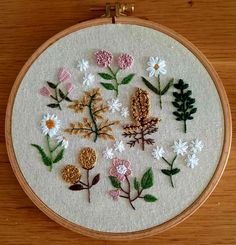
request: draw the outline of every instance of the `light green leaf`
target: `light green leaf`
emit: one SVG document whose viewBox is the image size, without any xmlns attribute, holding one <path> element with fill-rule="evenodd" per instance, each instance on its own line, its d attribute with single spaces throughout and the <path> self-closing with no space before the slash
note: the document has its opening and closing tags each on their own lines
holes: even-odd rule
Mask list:
<svg viewBox="0 0 236 245">
<path fill-rule="evenodd" d="M 99 73 L 97 74 L 103 78 L 103 79 L 108 80 L 113 80 L 114 78 L 114 77 L 107 73 Z"/>
<path fill-rule="evenodd" d="M 52 165 L 52 161 L 46 154 L 43 149 L 43 148 L 36 144 L 30 144 L 37 149 L 41 156 L 43 162 L 46 166 L 50 166 Z"/>
<path fill-rule="evenodd" d="M 135 190 L 139 191 L 140 188 L 140 184 L 136 177 L 134 179 L 134 186 Z"/>
<path fill-rule="evenodd" d="M 154 202 L 158 200 L 155 196 L 148 194 L 146 195 L 144 195 L 144 200 L 147 202 Z"/>
<path fill-rule="evenodd" d="M 64 147 L 57 155 L 53 162 L 54 163 L 56 163 L 60 161 L 60 159 L 61 161 L 64 156 Z"/>
<path fill-rule="evenodd" d="M 121 84 L 124 84 L 122 85 L 127 84 L 131 81 L 135 74 L 131 73 L 133 74 L 130 74 L 124 78 L 123 79 L 121 82 Z"/>
<path fill-rule="evenodd" d="M 117 188 L 121 188 L 121 184 L 119 180 L 115 177 L 113 176 L 109 176 L 109 178 L 113 187 Z"/>
<path fill-rule="evenodd" d="M 153 187 L 153 173 L 152 168 L 149 168 L 144 174 L 141 180 L 141 185 L 143 189 L 147 189 L 151 187 L 152 185 Z"/>
<path fill-rule="evenodd" d="M 102 86 L 108 90 L 116 90 L 114 86 L 112 84 L 108 83 L 101 83 Z"/>
</svg>

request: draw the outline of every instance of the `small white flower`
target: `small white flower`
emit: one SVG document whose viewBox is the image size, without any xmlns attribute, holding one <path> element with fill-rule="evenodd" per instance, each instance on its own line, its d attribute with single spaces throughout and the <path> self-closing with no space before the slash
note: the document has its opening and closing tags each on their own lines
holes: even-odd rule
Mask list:
<svg viewBox="0 0 236 245">
<path fill-rule="evenodd" d="M 187 166 L 193 169 L 194 167 L 198 165 L 198 163 L 199 159 L 197 158 L 195 154 L 191 154 L 193 155 L 188 155 L 186 160 Z"/>
<path fill-rule="evenodd" d="M 51 114 L 46 114 L 48 115 L 44 115 L 42 120 L 41 121 L 41 127 L 44 135 L 49 135 L 49 137 L 51 137 L 55 136 L 60 128 L 60 121 L 55 114 L 49 115 Z"/>
<path fill-rule="evenodd" d="M 190 145 L 191 149 L 192 152 L 194 153 L 201 152 L 204 146 L 202 142 L 203 141 L 198 140 L 200 139 L 194 139 L 196 140 L 192 140 Z"/>
<path fill-rule="evenodd" d="M 174 145 L 171 147 L 173 148 L 175 153 L 178 155 L 182 155 L 182 156 L 187 153 L 188 146 L 187 142 L 182 142 L 181 138 L 180 140 L 174 142 Z"/>
<path fill-rule="evenodd" d="M 95 80 L 95 76 L 93 74 L 89 73 L 85 73 L 84 77 L 83 78 L 82 82 L 84 86 L 89 87 L 92 85 Z"/>
<path fill-rule="evenodd" d="M 157 147 L 153 149 L 152 154 L 152 155 L 154 158 L 155 159 L 160 160 L 158 159 L 162 158 L 165 153 L 164 149 L 162 148 L 164 147 L 161 147 L 157 146 Z"/>
<path fill-rule="evenodd" d="M 166 74 L 166 71 L 167 73 L 165 66 L 166 68 L 166 65 L 165 61 L 160 59 L 161 58 L 155 57 L 150 57 L 148 62 L 147 63 L 148 67 L 147 70 L 149 73 L 149 77 L 153 77 L 152 76 L 158 77 L 159 74 Z"/>
<path fill-rule="evenodd" d="M 86 71 L 89 67 L 89 62 L 87 60 L 81 59 L 83 60 L 78 61 L 77 67 L 77 69 L 78 67 L 81 72 Z"/>
<path fill-rule="evenodd" d="M 61 142 L 61 146 L 65 149 L 68 148 L 69 142 L 64 136 L 59 135 L 59 136 L 56 137 L 57 143 L 60 144 Z"/>
<path fill-rule="evenodd" d="M 121 110 L 121 115 L 122 117 L 127 118 L 129 116 L 129 112 L 128 107 L 123 107 Z"/>
<path fill-rule="evenodd" d="M 112 99 L 107 102 L 108 103 L 109 111 L 111 111 L 113 113 L 117 112 L 115 111 L 120 111 L 120 108 L 122 105 L 119 100 L 120 99 Z"/>
<path fill-rule="evenodd" d="M 114 155 L 113 150 L 114 149 L 110 148 L 107 147 L 102 153 L 104 158 L 107 159 L 113 159 Z"/>
<path fill-rule="evenodd" d="M 120 153 L 124 151 L 125 149 L 125 147 L 123 141 L 116 141 L 114 144 L 114 149 L 115 151 L 119 151 Z"/>
</svg>

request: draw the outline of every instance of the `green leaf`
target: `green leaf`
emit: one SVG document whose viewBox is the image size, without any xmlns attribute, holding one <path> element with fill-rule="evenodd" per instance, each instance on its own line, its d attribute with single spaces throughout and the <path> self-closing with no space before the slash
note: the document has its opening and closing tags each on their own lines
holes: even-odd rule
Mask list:
<svg viewBox="0 0 236 245">
<path fill-rule="evenodd" d="M 161 95 L 164 95 L 169 89 L 173 84 L 174 83 L 174 79 L 172 78 L 167 84 L 161 92 Z"/>
<path fill-rule="evenodd" d="M 160 93 L 159 89 L 158 89 L 155 87 L 147 80 L 143 77 L 142 76 L 142 80 L 147 87 L 155 93 L 159 95 Z"/>
<path fill-rule="evenodd" d="M 175 168 L 170 171 L 171 175 L 174 175 L 180 172 L 180 169 L 179 168 Z"/>
<path fill-rule="evenodd" d="M 179 113 L 175 111 L 174 113 L 173 111 L 173 115 L 174 115 L 178 118 L 182 119 L 182 115 Z"/>
<path fill-rule="evenodd" d="M 122 85 L 127 84 L 131 81 L 135 74 L 131 73 L 133 74 L 130 74 L 124 78 L 123 79 L 121 82 L 121 84 L 124 84 Z"/>
<path fill-rule="evenodd" d="M 171 171 L 167 169 L 161 169 L 161 172 L 166 175 L 169 176 L 171 176 Z"/>
<path fill-rule="evenodd" d="M 141 180 L 141 185 L 143 189 L 147 189 L 153 186 L 153 173 L 152 168 L 149 168 L 144 174 Z"/>
<path fill-rule="evenodd" d="M 53 162 L 54 163 L 56 163 L 60 161 L 60 159 L 61 161 L 64 156 L 64 147 L 57 155 Z"/>
<path fill-rule="evenodd" d="M 73 102 L 72 101 L 68 96 L 64 98 L 66 99 L 65 100 L 69 102 Z"/>
<path fill-rule="evenodd" d="M 46 154 L 43 149 L 43 148 L 36 144 L 30 144 L 37 149 L 41 156 L 43 162 L 46 166 L 50 166 L 52 165 L 52 161 Z"/>
<path fill-rule="evenodd" d="M 53 104 L 48 104 L 47 106 L 51 108 L 55 108 L 59 107 L 59 104 L 51 103 Z"/>
<path fill-rule="evenodd" d="M 154 202 L 158 200 L 155 196 L 149 194 L 145 194 L 147 195 L 144 195 L 144 200 L 147 202 Z"/>
<path fill-rule="evenodd" d="M 173 101 L 172 103 L 176 108 L 180 108 L 180 106 L 177 102 Z"/>
<path fill-rule="evenodd" d="M 109 178 L 113 187 L 117 188 L 121 188 L 121 184 L 119 180 L 115 177 L 113 176 L 109 176 Z"/>
<path fill-rule="evenodd" d="M 47 81 L 48 86 L 53 89 L 54 89 L 58 86 L 57 85 L 51 82 Z"/>
<path fill-rule="evenodd" d="M 190 110 L 189 114 L 193 114 L 197 112 L 197 108 L 194 108 Z"/>
<path fill-rule="evenodd" d="M 112 84 L 108 83 L 101 83 L 102 86 L 108 90 L 116 90 L 114 86 Z"/>
<path fill-rule="evenodd" d="M 134 179 L 134 186 L 135 190 L 139 191 L 140 188 L 140 184 L 136 177 Z"/>
<path fill-rule="evenodd" d="M 59 89 L 59 94 L 61 98 L 61 99 L 65 99 L 66 97 L 66 95 L 61 91 L 63 90 Z"/>
<path fill-rule="evenodd" d="M 114 78 L 114 77 L 107 73 L 99 73 L 97 74 L 103 78 L 103 79 L 108 80 L 113 80 Z"/>
</svg>

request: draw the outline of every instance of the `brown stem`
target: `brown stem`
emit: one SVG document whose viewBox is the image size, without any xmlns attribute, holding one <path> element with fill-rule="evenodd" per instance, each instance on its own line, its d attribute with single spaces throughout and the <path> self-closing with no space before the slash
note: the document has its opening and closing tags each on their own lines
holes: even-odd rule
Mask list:
<svg viewBox="0 0 236 245">
<path fill-rule="evenodd" d="M 125 175 L 126 180 L 128 184 L 128 199 L 131 206 L 135 211 L 135 208 L 132 203 L 132 201 L 130 195 L 130 191 L 131 187 L 130 189 L 130 183 L 127 176 Z"/>
<path fill-rule="evenodd" d="M 87 188 L 88 192 L 88 201 L 90 204 L 90 189 L 91 187 L 89 183 L 89 170 L 87 170 L 87 182 L 88 190 Z"/>
<path fill-rule="evenodd" d="M 142 128 L 141 132 L 141 136 L 142 144 L 142 149 L 144 152 L 144 146 L 145 148 L 144 143 L 144 132 Z"/>
<path fill-rule="evenodd" d="M 138 191 L 137 196 L 130 201 L 132 202 L 134 201 L 138 198 L 142 198 L 140 196 L 143 190 L 142 188 L 141 191 Z"/>
</svg>

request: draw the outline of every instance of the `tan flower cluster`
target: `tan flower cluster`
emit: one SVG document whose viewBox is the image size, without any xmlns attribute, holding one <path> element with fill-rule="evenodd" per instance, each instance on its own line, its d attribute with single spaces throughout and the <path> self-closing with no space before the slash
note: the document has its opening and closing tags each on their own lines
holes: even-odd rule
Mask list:
<svg viewBox="0 0 236 245">
<path fill-rule="evenodd" d="M 80 171 L 78 168 L 72 165 L 66 165 L 61 171 L 61 175 L 64 180 L 69 183 L 73 184 L 77 183 L 80 179 L 81 176 Z"/>
<path fill-rule="evenodd" d="M 81 166 L 85 169 L 89 170 L 93 168 L 96 164 L 97 156 L 96 158 L 96 153 L 94 149 L 89 147 L 85 147 L 87 148 L 83 148 L 80 152 L 79 157 L 79 162 Z"/>
</svg>

